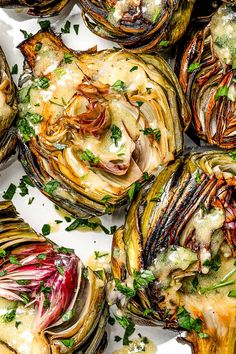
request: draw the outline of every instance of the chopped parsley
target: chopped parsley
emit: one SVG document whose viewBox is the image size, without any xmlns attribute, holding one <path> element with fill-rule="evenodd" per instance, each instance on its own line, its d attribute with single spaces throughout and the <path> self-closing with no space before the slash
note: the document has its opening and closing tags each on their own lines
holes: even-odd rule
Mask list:
<svg viewBox="0 0 236 354">
<path fill-rule="evenodd" d="M 145 171 L 143 174 L 143 177 L 144 181 L 148 181 L 150 178 L 149 174 L 147 174 L 149 173 Z"/>
<path fill-rule="evenodd" d="M 236 298 L 236 290 L 232 290 L 228 293 L 228 297 L 232 297 Z"/>
<path fill-rule="evenodd" d="M 15 301 L 12 306 L 13 307 L 9 307 L 7 311 L 2 317 L 3 322 L 5 323 L 9 323 L 13 321 L 15 319 L 16 315 L 17 308 L 17 304 Z"/>
<path fill-rule="evenodd" d="M 52 180 L 48 182 L 44 185 L 44 186 L 43 190 L 47 193 L 51 195 L 53 194 L 55 190 L 59 187 L 60 183 L 56 180 Z"/>
<path fill-rule="evenodd" d="M 35 46 L 35 51 L 38 52 L 40 51 L 42 47 L 42 43 L 38 42 L 37 42 Z"/>
<path fill-rule="evenodd" d="M 136 101 L 136 102 L 139 108 L 140 107 L 145 103 L 141 101 Z"/>
<path fill-rule="evenodd" d="M 20 285 L 26 285 L 30 284 L 31 281 L 26 279 L 21 279 L 23 280 L 17 280 L 16 283 Z"/>
<path fill-rule="evenodd" d="M 102 202 L 106 203 L 107 202 L 111 199 L 112 199 L 112 196 L 108 195 L 106 195 L 101 199 L 101 203 Z"/>
<path fill-rule="evenodd" d="M 77 36 L 79 32 L 79 26 L 81 25 L 77 24 L 75 24 L 74 23 L 73 28 L 75 32 Z"/>
<path fill-rule="evenodd" d="M 216 100 L 217 100 L 221 97 L 227 97 L 229 89 L 227 86 L 222 86 L 220 87 L 219 87 L 214 98 Z"/>
<path fill-rule="evenodd" d="M 63 267 L 58 265 L 56 267 L 61 276 L 64 276 L 64 272 L 65 272 Z"/>
<path fill-rule="evenodd" d="M 111 133 L 112 131 L 111 138 L 113 140 L 116 147 L 118 146 L 118 139 L 119 141 L 122 137 L 122 132 L 119 127 L 113 124 L 111 127 Z"/>
<path fill-rule="evenodd" d="M 131 186 L 128 192 L 128 196 L 131 203 L 134 198 L 136 194 L 137 194 L 141 187 L 141 184 L 138 182 L 134 182 Z"/>
<path fill-rule="evenodd" d="M 74 313 L 73 309 L 68 310 L 62 317 L 63 322 L 64 321 L 69 321 L 72 317 L 73 319 Z"/>
<path fill-rule="evenodd" d="M 216 271 L 220 268 L 221 264 L 221 260 L 220 255 L 216 255 L 215 257 L 210 260 L 206 260 L 203 262 L 203 266 L 206 266 L 210 268 L 215 271 Z"/>
<path fill-rule="evenodd" d="M 12 68 L 11 74 L 12 72 L 13 76 L 14 74 L 18 74 L 18 66 L 19 65 L 15 64 L 14 65 Z"/>
<path fill-rule="evenodd" d="M 11 264 L 20 265 L 20 263 L 17 258 L 16 256 L 11 256 L 10 255 L 9 260 Z"/>
<path fill-rule="evenodd" d="M 19 119 L 16 123 L 17 126 L 24 141 L 27 142 L 31 140 L 31 138 L 36 136 L 35 129 L 31 126 L 29 121 L 24 117 L 24 118 Z"/>
<path fill-rule="evenodd" d="M 94 252 L 95 258 L 97 261 L 98 259 L 106 256 L 110 254 L 108 253 L 103 253 L 99 251 L 96 251 Z"/>
<path fill-rule="evenodd" d="M 195 177 L 195 179 L 196 183 L 201 184 L 201 175 L 199 170 L 197 170 Z"/>
<path fill-rule="evenodd" d="M 33 36 L 33 34 L 31 33 L 29 33 L 25 30 L 20 29 L 20 30 L 22 33 L 24 37 L 24 39 L 27 39 Z"/>
<path fill-rule="evenodd" d="M 30 197 L 28 201 L 28 205 L 31 205 L 33 202 L 35 198 L 36 197 Z"/>
<path fill-rule="evenodd" d="M 133 66 L 130 70 L 130 72 L 132 72 L 138 70 L 138 66 Z"/>
<path fill-rule="evenodd" d="M 75 340 L 74 338 L 71 338 L 67 339 L 62 339 L 60 340 L 63 344 L 64 345 L 68 348 L 72 348 L 74 344 Z"/>
<path fill-rule="evenodd" d="M 37 259 L 42 260 L 46 260 L 47 256 L 45 253 L 40 253 L 42 254 L 37 255 Z"/>
<path fill-rule="evenodd" d="M 90 162 L 95 165 L 97 165 L 100 161 L 98 157 L 93 154 L 93 152 L 88 149 L 86 149 L 81 155 L 81 160 Z"/>
<path fill-rule="evenodd" d="M 6 192 L 5 191 L 2 197 L 3 199 L 8 200 L 12 200 L 13 196 L 14 197 L 16 190 L 16 185 L 12 183 L 11 183 L 8 188 Z"/>
<path fill-rule="evenodd" d="M 19 325 L 23 323 L 20 321 L 15 321 L 15 326 L 18 330 Z"/>
<path fill-rule="evenodd" d="M 164 40 L 162 40 L 159 44 L 159 46 L 166 48 L 167 47 L 170 45 L 170 41 Z"/>
<path fill-rule="evenodd" d="M 129 345 L 130 341 L 129 342 L 129 337 L 134 333 L 135 329 L 135 324 L 131 321 L 133 320 L 128 319 L 126 316 L 122 317 L 115 316 L 115 317 L 117 321 L 125 330 L 124 336 L 123 339 L 123 345 Z"/>
<path fill-rule="evenodd" d="M 44 89 L 47 89 L 50 85 L 50 80 L 46 77 L 41 77 L 36 80 L 37 87 Z"/>
<path fill-rule="evenodd" d="M 112 88 L 116 91 L 120 92 L 125 91 L 126 87 L 124 82 L 121 80 L 117 80 L 112 86 Z"/>
<path fill-rule="evenodd" d="M 63 253 L 68 254 L 74 253 L 74 249 L 64 247 L 60 247 L 58 248 L 57 249 L 58 254 L 59 253 Z"/>
<path fill-rule="evenodd" d="M 8 273 L 7 272 L 6 270 L 2 270 L 1 272 L 0 270 L 0 277 L 4 276 Z"/>
<path fill-rule="evenodd" d="M 49 235 L 51 231 L 51 228 L 49 224 L 44 224 L 42 228 L 42 234 L 45 236 Z"/>
<path fill-rule="evenodd" d="M 236 161 L 236 150 L 232 150 L 234 151 L 229 152 L 229 156 L 235 161 Z"/>
<path fill-rule="evenodd" d="M 44 21 L 39 21 L 39 26 L 40 24 L 41 29 L 45 29 L 50 27 L 51 24 L 49 20 L 42 20 Z"/>
<path fill-rule="evenodd" d="M 28 294 L 26 293 L 21 293 L 20 296 L 22 300 L 22 301 L 25 305 L 29 303 L 30 302 L 30 298 Z"/>
<path fill-rule="evenodd" d="M 64 59 L 65 63 L 70 64 L 73 62 L 73 55 L 70 53 L 65 53 L 64 55 Z"/>
<path fill-rule="evenodd" d="M 156 141 L 159 141 L 161 136 L 161 134 L 160 130 L 155 128 L 155 129 L 149 127 L 149 128 L 142 129 L 141 131 L 142 131 L 144 135 L 152 135 Z"/>
<path fill-rule="evenodd" d="M 202 329 L 202 322 L 200 318 L 192 318 L 189 313 L 184 307 L 180 307 L 177 312 L 177 319 L 180 326 L 181 327 L 189 331 L 195 331 L 198 333 L 200 333 Z"/>
<path fill-rule="evenodd" d="M 149 201 L 156 202 L 160 202 L 161 200 L 161 198 L 164 193 L 164 189 L 162 189 Z"/>
<path fill-rule="evenodd" d="M 147 93 L 150 94 L 152 93 L 152 88 L 146 88 Z"/>
<path fill-rule="evenodd" d="M 127 286 L 123 286 L 120 281 L 120 280 L 115 278 L 115 282 L 117 290 L 121 293 L 127 297 L 133 298 L 136 294 L 136 290 Z"/>
<path fill-rule="evenodd" d="M 188 68 L 188 73 L 192 73 L 193 72 L 200 67 L 200 64 L 196 62 L 194 62 L 190 64 Z"/>
<path fill-rule="evenodd" d="M 7 254 L 7 253 L 4 249 L 0 249 L 0 258 L 4 258 Z"/>
<path fill-rule="evenodd" d="M 66 22 L 63 28 L 61 28 L 61 32 L 65 34 L 71 33 L 70 32 L 71 22 L 70 21 L 66 21 Z"/>
</svg>

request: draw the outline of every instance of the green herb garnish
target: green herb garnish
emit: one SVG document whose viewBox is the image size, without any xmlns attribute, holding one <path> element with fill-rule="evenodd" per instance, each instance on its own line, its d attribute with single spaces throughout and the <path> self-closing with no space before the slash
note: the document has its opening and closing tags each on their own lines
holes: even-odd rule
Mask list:
<svg viewBox="0 0 236 354">
<path fill-rule="evenodd" d="M 134 182 L 131 186 L 128 192 L 128 195 L 130 202 L 132 201 L 137 193 L 140 189 L 141 188 L 141 184 L 138 182 Z"/>
<path fill-rule="evenodd" d="M 70 32 L 71 22 L 70 21 L 66 21 L 65 26 L 64 24 L 64 28 L 61 28 L 61 32 L 65 34 L 71 33 Z"/>
<path fill-rule="evenodd" d="M 116 91 L 120 92 L 125 91 L 126 87 L 124 82 L 121 80 L 117 80 L 111 87 Z"/>
<path fill-rule="evenodd" d="M 200 64 L 196 62 L 192 63 L 191 63 L 188 68 L 188 73 L 192 73 L 193 72 L 200 67 Z"/>
<path fill-rule="evenodd" d="M 161 136 L 161 133 L 159 129 L 154 129 L 149 127 L 149 128 L 142 129 L 141 131 L 142 131 L 144 135 L 153 135 L 154 139 L 157 141 L 159 141 Z"/>
<path fill-rule="evenodd" d="M 11 74 L 12 72 L 13 76 L 14 74 L 18 74 L 18 66 L 19 65 L 15 64 L 14 65 L 12 68 Z"/>
<path fill-rule="evenodd" d="M 138 70 L 138 66 L 133 66 L 130 70 L 130 72 L 132 72 Z"/>
<path fill-rule="evenodd" d="M 55 190 L 59 187 L 60 183 L 56 180 L 52 180 L 48 182 L 44 185 L 44 186 L 43 190 L 47 193 L 51 195 L 52 195 Z"/>
<path fill-rule="evenodd" d="M 95 165 L 97 165 L 100 161 L 98 157 L 93 154 L 93 152 L 88 149 L 86 149 L 81 155 L 81 160 L 90 162 Z"/>
<path fill-rule="evenodd" d="M 12 183 L 11 183 L 8 188 L 6 192 L 5 191 L 2 197 L 3 199 L 8 200 L 12 200 L 13 196 L 15 195 L 16 189 L 16 185 L 15 185 Z"/>
<path fill-rule="evenodd" d="M 76 34 L 77 36 L 79 32 L 79 26 L 81 25 L 77 24 L 74 24 L 73 27 Z"/>
<path fill-rule="evenodd" d="M 70 339 L 66 339 L 60 340 L 66 347 L 71 348 L 73 347 L 75 340 L 76 339 L 71 338 Z"/>
<path fill-rule="evenodd" d="M 220 87 L 219 87 L 214 98 L 216 100 L 217 100 L 221 97 L 227 97 L 229 89 L 227 86 L 222 86 Z"/>
<path fill-rule="evenodd" d="M 49 20 L 42 20 L 44 21 L 39 21 L 39 26 L 40 24 L 41 29 L 45 29 L 50 27 L 51 24 Z"/>
<path fill-rule="evenodd" d="M 42 234 L 45 236 L 49 235 L 51 231 L 51 228 L 49 224 L 44 224 L 42 228 Z"/>
<path fill-rule="evenodd" d="M 119 141 L 122 137 L 122 132 L 119 127 L 113 124 L 111 127 L 111 133 L 112 131 L 111 139 L 113 140 L 116 147 L 118 146 L 118 139 Z"/>
<path fill-rule="evenodd" d="M 64 59 L 65 63 L 70 64 L 73 62 L 73 55 L 70 53 L 65 53 L 64 55 Z"/>
</svg>

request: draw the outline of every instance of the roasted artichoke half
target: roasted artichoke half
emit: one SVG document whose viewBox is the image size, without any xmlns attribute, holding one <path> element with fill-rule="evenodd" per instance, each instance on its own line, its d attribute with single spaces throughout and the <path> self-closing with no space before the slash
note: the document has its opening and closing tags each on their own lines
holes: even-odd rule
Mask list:
<svg viewBox="0 0 236 354">
<path fill-rule="evenodd" d="M 173 159 L 182 150 L 182 130 L 189 122 L 189 108 L 175 76 L 165 61 L 160 57 L 142 54 L 136 55 L 121 51 L 108 50 L 97 52 L 77 53 L 70 50 L 50 31 L 43 31 L 20 44 L 20 48 L 25 57 L 29 67 L 25 72 L 21 80 L 23 87 L 19 92 L 19 117 L 18 125 L 21 138 L 20 158 L 26 171 L 40 189 L 56 203 L 77 216 L 85 217 L 89 214 L 101 214 L 108 212 L 125 201 L 129 192 L 131 193 L 161 165 Z"/>
<path fill-rule="evenodd" d="M 120 44 L 124 49 L 136 52 L 144 52 L 154 50 L 162 51 L 172 45 L 180 39 L 186 30 L 189 23 L 195 0 L 173 0 L 169 1 L 155 0 L 105 0 L 101 1 L 93 0 L 80 0 L 79 3 L 83 11 L 83 16 L 85 23 L 90 30 L 101 37 L 111 40 Z"/>
<path fill-rule="evenodd" d="M 114 236 L 112 248 L 112 271 L 115 280 L 110 284 L 111 298 L 116 298 L 118 305 L 126 315 L 131 317 L 139 323 L 154 325 L 163 322 L 167 328 L 187 330 L 186 340 L 192 345 L 194 353 L 203 354 L 233 354 L 235 350 L 236 280 L 235 244 L 236 228 L 236 165 L 234 153 L 229 154 L 219 151 L 192 153 L 188 156 L 178 158 L 158 175 L 156 180 L 143 188 L 129 210 L 124 227 L 118 229 Z"/>
<path fill-rule="evenodd" d="M 193 116 L 194 129 L 197 135 L 211 144 L 230 149 L 236 147 L 236 41 L 236 9 L 234 5 L 226 4 L 221 6 L 211 18 L 210 20 L 204 19 L 194 22 L 195 29 L 187 42 L 185 50 L 180 49 L 182 54 L 179 78 L 180 83 L 191 105 Z"/>
<path fill-rule="evenodd" d="M 13 8 L 24 8 L 28 9 L 27 13 L 30 15 L 43 17 L 44 16 L 54 16 L 59 14 L 64 7 L 68 4 L 70 0 L 42 0 L 38 1 L 26 0 L 0 0 L 0 7 Z"/>
<path fill-rule="evenodd" d="M 16 353 L 21 354 L 48 354 L 73 353 L 77 350 L 82 354 L 98 354 L 106 342 L 105 328 L 108 310 L 104 300 L 105 286 L 104 281 L 97 277 L 93 271 L 83 265 L 80 259 L 75 255 L 73 250 L 58 246 L 36 233 L 20 218 L 11 202 L 0 202 L 0 228 L 1 232 L 0 243 L 0 309 L 1 313 L 0 330 L 0 352 L 6 354 Z"/>
<path fill-rule="evenodd" d="M 0 163 L 2 162 L 13 153 L 17 140 L 16 136 L 16 132 L 13 131 L 15 130 L 10 128 L 15 117 L 17 111 L 17 107 L 15 87 L 11 77 L 10 69 L 7 63 L 5 56 L 0 46 Z"/>
</svg>

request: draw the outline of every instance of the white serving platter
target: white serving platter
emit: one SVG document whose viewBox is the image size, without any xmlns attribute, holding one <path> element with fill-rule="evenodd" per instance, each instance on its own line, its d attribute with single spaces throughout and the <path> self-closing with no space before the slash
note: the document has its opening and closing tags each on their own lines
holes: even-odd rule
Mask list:
<svg viewBox="0 0 236 354">
<path fill-rule="evenodd" d="M 61 224 L 55 225 L 55 220 L 63 219 L 56 210 L 53 203 L 44 196 L 35 188 L 28 187 L 30 195 L 21 198 L 18 189 L 13 199 L 13 202 L 23 219 L 31 225 L 37 232 L 41 232 L 42 226 L 49 223 L 52 227 L 52 231 L 49 237 L 58 244 L 70 248 L 74 248 L 76 253 L 85 263 L 92 254 L 96 251 L 105 251 L 110 252 L 112 237 L 101 232 L 90 231 L 84 232 L 78 231 L 66 232 L 65 229 L 68 224 L 65 220 Z M 21 29 L 34 34 L 41 28 L 38 23 L 41 19 L 29 17 L 25 12 L 16 10 L 6 10 L 0 9 L 0 43 L 6 55 L 10 67 L 17 63 L 19 70 L 18 75 L 13 76 L 15 82 L 17 85 L 18 78 L 22 71 L 23 58 L 17 46 L 24 38 Z M 116 45 L 110 41 L 104 40 L 92 34 L 85 26 L 82 20 L 81 13 L 77 5 L 72 2 L 60 15 L 49 19 L 54 30 L 59 33 L 67 20 L 74 24 L 79 24 L 79 34 L 76 35 L 72 26 L 70 34 L 63 34 L 62 38 L 65 44 L 69 47 L 78 50 L 86 50 L 96 45 L 100 49 L 111 48 Z M 131 338 L 137 338 L 137 334 L 140 333 L 156 343 L 158 354 L 189 354 L 191 351 L 189 346 L 177 343 L 176 338 L 176 332 L 174 332 L 157 327 L 144 327 L 136 326 L 136 330 L 134 334 Z M 10 183 L 19 184 L 20 179 L 25 173 L 21 165 L 15 156 L 0 170 L 0 199 L 2 199 L 2 194 L 9 187 Z M 123 338 L 123 331 L 117 323 L 113 326 L 108 324 L 107 328 L 108 338 L 108 345 L 104 354 L 110 354 L 114 351 L 122 347 L 122 342 L 116 343 L 113 338 L 117 335 Z M 120 213 L 115 215 L 102 217 L 102 223 L 108 227 L 112 225 L 121 225 L 124 220 L 124 213 Z M 29 198 L 35 197 L 33 203 L 29 205 Z M 116 311 L 115 307 L 112 311 Z"/>
</svg>

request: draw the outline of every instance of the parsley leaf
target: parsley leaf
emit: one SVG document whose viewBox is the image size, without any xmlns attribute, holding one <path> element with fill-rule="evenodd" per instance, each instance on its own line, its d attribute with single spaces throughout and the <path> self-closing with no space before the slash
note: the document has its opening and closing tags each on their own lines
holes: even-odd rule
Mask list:
<svg viewBox="0 0 236 354">
<path fill-rule="evenodd" d="M 200 64 L 196 62 L 194 62 L 190 64 L 188 68 L 188 73 L 192 73 L 193 72 L 200 67 Z"/>
<path fill-rule="evenodd" d="M 66 22 L 63 28 L 61 28 L 61 32 L 65 34 L 71 33 L 70 32 L 71 22 L 70 21 L 66 21 Z"/>
<path fill-rule="evenodd" d="M 128 192 L 128 196 L 131 203 L 137 193 L 140 189 L 141 188 L 141 184 L 138 182 L 134 182 L 131 186 Z"/>
<path fill-rule="evenodd" d="M 47 193 L 51 195 L 52 195 L 55 190 L 59 187 L 60 183 L 56 180 L 52 180 L 48 182 L 44 185 L 44 186 L 43 190 Z"/>
<path fill-rule="evenodd" d="M 42 234 L 45 236 L 49 235 L 51 231 L 51 228 L 49 224 L 44 224 L 42 228 Z"/>
<path fill-rule="evenodd" d="M 118 139 L 119 141 L 122 137 L 122 132 L 119 127 L 113 124 L 111 127 L 111 133 L 112 131 L 111 139 L 113 140 L 116 147 L 118 146 Z"/>
<path fill-rule="evenodd" d="M 125 91 L 126 87 L 124 82 L 121 80 L 117 80 L 111 87 L 116 91 L 120 92 Z"/>
<path fill-rule="evenodd" d="M 219 87 L 214 98 L 216 100 L 217 100 L 221 97 L 227 97 L 229 89 L 227 86 L 222 86 L 220 87 Z"/>
<path fill-rule="evenodd" d="M 18 65 L 16 64 L 15 63 L 13 67 L 12 68 L 12 72 L 11 70 L 12 75 L 17 74 L 18 74 Z"/>
<path fill-rule="evenodd" d="M 154 129 L 149 127 L 149 128 L 142 129 L 141 131 L 142 131 L 144 135 L 153 135 L 154 139 L 157 141 L 159 141 L 161 136 L 161 133 L 159 129 Z"/>
<path fill-rule="evenodd" d="M 77 24 L 74 24 L 73 27 L 76 34 L 77 36 L 79 32 L 79 26 L 81 25 Z"/>
<path fill-rule="evenodd" d="M 12 183 L 11 183 L 8 188 L 6 192 L 4 192 L 3 197 L 2 195 L 3 199 L 8 200 L 12 200 L 13 196 L 15 195 L 16 189 L 16 185 L 15 185 Z"/>
<path fill-rule="evenodd" d="M 73 347 L 75 340 L 76 339 L 70 338 L 68 339 L 64 339 L 60 340 L 66 347 L 71 348 Z"/>
<path fill-rule="evenodd" d="M 94 164 L 95 165 L 97 165 L 100 161 L 98 157 L 93 154 L 93 152 L 88 149 L 86 149 L 81 155 L 81 160 L 90 162 Z"/>
</svg>

